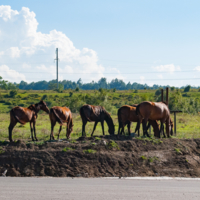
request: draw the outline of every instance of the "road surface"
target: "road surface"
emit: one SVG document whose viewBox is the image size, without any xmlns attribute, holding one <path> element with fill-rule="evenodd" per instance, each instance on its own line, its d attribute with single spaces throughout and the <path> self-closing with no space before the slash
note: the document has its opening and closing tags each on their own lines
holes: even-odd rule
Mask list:
<svg viewBox="0 0 200 200">
<path fill-rule="evenodd" d="M 139 180 L 117 179 L 86 178 L 46 178 L 28 177 L 24 178 L 10 177 L 0 177 L 0 199 L 3 200 L 45 200 L 43 199 L 54 200 L 66 199 L 73 200 L 116 200 L 131 199 L 135 200 L 139 199 L 146 200 L 144 199 L 161 200 L 173 200 L 171 199 L 180 200 L 191 200 L 200 199 L 200 180 Z"/>
</svg>

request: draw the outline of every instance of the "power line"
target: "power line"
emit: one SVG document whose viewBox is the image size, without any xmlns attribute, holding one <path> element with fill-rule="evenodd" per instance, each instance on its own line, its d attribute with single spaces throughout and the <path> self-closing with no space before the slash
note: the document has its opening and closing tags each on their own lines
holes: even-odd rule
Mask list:
<svg viewBox="0 0 200 200">
<path fill-rule="evenodd" d="M 107 74 L 119 74 L 117 75 L 122 74 L 152 74 L 156 73 L 161 74 L 165 73 L 172 74 L 177 72 L 178 73 L 194 72 L 200 72 L 200 71 L 194 70 L 186 70 L 184 71 L 178 71 L 168 72 L 164 71 L 164 72 L 159 71 L 161 72 L 156 71 L 146 72 L 132 72 L 122 73 L 118 72 L 120 73 L 115 73 L 111 72 L 107 73 L 102 72 L 100 73 Z M 95 72 L 94 73 L 88 72 L 78 72 L 72 73 L 74 72 L 70 72 L 64 73 L 66 72 L 60 72 L 60 74 L 100 74 Z M 50 72 L 38 72 L 32 71 L 33 72 L 28 71 L 30 72 L 26 71 L 16 71 L 15 69 L 16 72 L 21 73 L 31 73 L 46 74 L 53 74 Z M 0 72 L 5 72 L 12 71 L 14 70 L 10 69 L 6 71 L 4 71 L 0 70 Z"/>
</svg>

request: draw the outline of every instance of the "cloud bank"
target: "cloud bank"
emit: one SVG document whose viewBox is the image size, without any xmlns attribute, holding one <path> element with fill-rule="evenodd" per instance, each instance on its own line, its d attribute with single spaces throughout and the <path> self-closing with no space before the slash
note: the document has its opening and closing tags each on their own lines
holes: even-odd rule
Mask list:
<svg viewBox="0 0 200 200">
<path fill-rule="evenodd" d="M 55 57 L 55 49 L 58 48 L 59 54 L 59 79 L 77 80 L 81 77 L 84 82 L 88 82 L 93 80 L 97 80 L 104 76 L 105 69 L 102 65 L 98 64 L 98 57 L 96 52 L 92 49 L 84 48 L 81 50 L 76 48 L 71 40 L 63 33 L 54 29 L 47 34 L 37 31 L 38 24 L 35 13 L 30 11 L 29 8 L 22 7 L 21 11 L 12 10 L 10 6 L 1 6 L 0 8 L 0 74 L 3 78 L 13 82 L 19 82 L 22 80 L 30 82 L 32 81 L 47 80 L 51 80 L 56 78 L 56 69 L 54 61 Z M 107 76 L 108 80 L 114 78 L 123 78 L 118 70 L 109 68 L 111 69 L 106 69 L 106 72 L 113 71 L 118 73 L 115 77 Z"/>
</svg>

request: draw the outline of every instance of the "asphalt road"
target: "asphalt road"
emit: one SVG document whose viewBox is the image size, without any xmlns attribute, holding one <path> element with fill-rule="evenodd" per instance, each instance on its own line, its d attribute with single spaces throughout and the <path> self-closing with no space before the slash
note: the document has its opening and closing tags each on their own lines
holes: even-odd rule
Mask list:
<svg viewBox="0 0 200 200">
<path fill-rule="evenodd" d="M 174 199 L 179 200 L 179 199 L 183 200 L 187 199 L 188 200 L 200 199 L 200 181 L 194 180 L 137 180 L 111 179 L 89 178 L 28 178 L 0 177 L 0 199 L 2 200 L 6 199 L 19 200 L 42 200 L 46 199 L 51 200 L 65 199 L 76 200 L 76 199 L 83 200 L 114 200 L 133 199 L 135 200 L 140 199 L 144 200 L 146 199 L 159 200 L 163 200 L 165 199 L 170 200 Z"/>
</svg>

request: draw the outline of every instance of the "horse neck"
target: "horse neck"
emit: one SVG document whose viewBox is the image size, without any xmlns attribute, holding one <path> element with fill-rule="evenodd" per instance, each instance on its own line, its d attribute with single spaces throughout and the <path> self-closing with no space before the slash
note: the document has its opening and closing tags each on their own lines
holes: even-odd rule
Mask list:
<svg viewBox="0 0 200 200">
<path fill-rule="evenodd" d="M 112 119 L 108 113 L 105 113 L 105 117 L 106 115 L 105 120 L 108 126 L 109 127 L 113 126 L 113 122 Z"/>
</svg>

